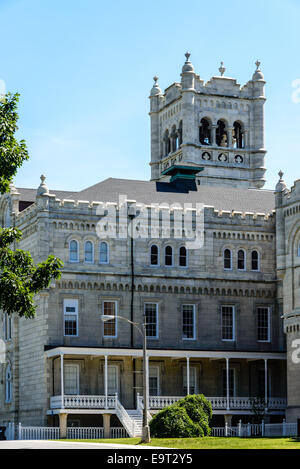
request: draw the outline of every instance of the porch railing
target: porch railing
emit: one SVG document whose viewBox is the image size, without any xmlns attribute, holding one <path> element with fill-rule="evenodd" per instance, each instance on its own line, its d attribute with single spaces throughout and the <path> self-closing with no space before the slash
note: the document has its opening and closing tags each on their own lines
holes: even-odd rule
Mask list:
<svg viewBox="0 0 300 469">
<path fill-rule="evenodd" d="M 64 397 L 60 396 L 54 396 L 50 398 L 50 409 L 59 409 L 64 408 L 68 409 L 72 408 L 103 409 L 116 409 L 117 401 L 117 396 L 101 396 L 73 395 L 65 395 Z"/>
<path fill-rule="evenodd" d="M 153 410 L 161 409 L 168 406 L 173 404 L 178 401 L 184 398 L 184 396 L 149 396 L 149 408 Z M 229 410 L 251 410 L 253 406 L 252 402 L 252 398 L 248 397 L 231 397 L 229 400 Z M 211 402 L 213 410 L 227 410 L 228 408 L 227 397 L 206 397 Z M 269 398 L 267 405 L 268 410 L 285 410 L 287 403 L 286 399 L 282 398 Z M 137 400 L 137 407 L 142 410 L 143 407 L 143 396 L 138 395 Z"/>
</svg>

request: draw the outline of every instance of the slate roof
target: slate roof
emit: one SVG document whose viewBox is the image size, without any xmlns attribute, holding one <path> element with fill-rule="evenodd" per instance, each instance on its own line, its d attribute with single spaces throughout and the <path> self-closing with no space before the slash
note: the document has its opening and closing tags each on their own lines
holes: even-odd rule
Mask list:
<svg viewBox="0 0 300 469">
<path fill-rule="evenodd" d="M 183 204 L 184 202 L 195 203 L 202 203 L 208 206 L 213 206 L 218 210 L 232 210 L 244 212 L 269 213 L 275 208 L 275 197 L 273 191 L 260 189 L 250 189 L 234 188 L 227 186 L 222 186 L 196 185 L 196 191 L 184 193 L 160 191 L 159 183 L 152 181 L 146 181 L 110 178 L 75 194 L 71 198 L 78 200 L 113 202 L 118 202 L 119 194 L 126 195 L 128 199 L 143 203 L 161 203 L 166 202 L 170 204 L 177 202 Z"/>
<path fill-rule="evenodd" d="M 207 206 L 212 206 L 219 210 L 232 210 L 244 212 L 265 213 L 270 213 L 275 207 L 274 191 L 259 189 L 251 189 L 235 188 L 228 186 L 222 186 L 196 185 L 195 191 L 183 192 L 174 192 L 169 184 L 163 184 L 152 181 L 146 181 L 109 178 L 101 182 L 78 192 L 49 190 L 51 194 L 55 194 L 58 199 L 69 199 L 87 201 L 118 202 L 120 195 L 126 195 L 128 199 L 147 204 L 156 203 L 167 203 L 171 204 L 177 202 L 183 204 L 188 202 L 193 204 L 202 203 Z M 18 189 L 21 195 L 21 200 L 35 202 L 36 190 L 30 189 Z"/>
</svg>

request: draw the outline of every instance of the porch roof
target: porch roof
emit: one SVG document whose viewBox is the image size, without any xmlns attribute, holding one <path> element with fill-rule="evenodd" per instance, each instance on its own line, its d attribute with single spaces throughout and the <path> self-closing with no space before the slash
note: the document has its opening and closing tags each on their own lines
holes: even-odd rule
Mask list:
<svg viewBox="0 0 300 469">
<path fill-rule="evenodd" d="M 286 353 L 282 352 L 256 352 L 234 351 L 210 351 L 188 350 L 153 349 L 147 349 L 147 353 L 148 357 L 183 358 L 198 358 L 221 359 L 236 359 L 259 360 L 286 360 Z M 48 358 L 64 355 L 75 355 L 98 356 L 110 356 L 139 357 L 143 357 L 143 349 L 121 348 L 82 347 L 59 346 L 45 350 L 45 356 Z"/>
</svg>

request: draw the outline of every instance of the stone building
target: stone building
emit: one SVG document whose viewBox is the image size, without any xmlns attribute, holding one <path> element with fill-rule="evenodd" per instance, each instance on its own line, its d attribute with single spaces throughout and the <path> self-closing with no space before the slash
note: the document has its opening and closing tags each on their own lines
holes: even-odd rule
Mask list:
<svg viewBox="0 0 300 469">
<path fill-rule="evenodd" d="M 38 263 L 52 253 L 64 261 L 63 277 L 37 296 L 37 315 L 34 321 L 1 315 L 1 337 L 6 343 L 5 363 L 0 364 L 0 422 L 21 422 L 25 425 L 60 425 L 63 433 L 67 426 L 104 426 L 107 435 L 110 424 L 124 426 L 129 434 L 138 434 L 140 429 L 142 400 L 142 335 L 129 321 L 141 324 L 145 315 L 147 324 L 150 407 L 151 414 L 187 394 L 202 393 L 213 403 L 214 425 L 254 419 L 253 398 L 260 398 L 261 411 L 269 421 L 300 418 L 300 375 L 297 362 L 297 343 L 300 321 L 299 273 L 300 263 L 300 181 L 289 192 L 281 176 L 275 191 L 263 190 L 265 167 L 264 125 L 265 81 L 258 61 L 252 78 L 243 88 L 233 79 L 224 76 L 225 68 L 221 64 L 220 75 L 205 83 L 196 73 L 187 53 L 180 80 L 161 92 L 156 76 L 150 97 L 151 141 L 151 181 L 136 181 L 110 178 L 82 191 L 74 193 L 50 190 L 43 176 L 37 190 L 11 187 L 11 193 L 0 197 L 0 221 L 2 226 L 16 226 L 24 232 L 20 247 L 29 250 Z M 106 314 L 111 320 L 103 321 Z"/>
</svg>

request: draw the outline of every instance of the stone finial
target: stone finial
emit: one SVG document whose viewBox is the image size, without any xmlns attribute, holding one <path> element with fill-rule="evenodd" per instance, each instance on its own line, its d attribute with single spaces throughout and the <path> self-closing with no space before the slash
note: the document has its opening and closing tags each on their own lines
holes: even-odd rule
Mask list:
<svg viewBox="0 0 300 469">
<path fill-rule="evenodd" d="M 161 95 L 162 93 L 162 92 L 158 84 L 158 76 L 155 75 L 153 78 L 154 82 L 154 84 L 151 90 L 150 96 L 154 96 Z"/>
<path fill-rule="evenodd" d="M 276 186 L 275 191 L 277 193 L 285 192 L 287 191 L 287 187 L 285 181 L 283 179 L 284 173 L 280 170 L 278 174 L 280 179 L 279 180 Z"/>
<path fill-rule="evenodd" d="M 46 184 L 45 183 L 46 177 L 43 175 L 41 175 L 40 180 L 41 178 L 41 183 L 37 191 L 37 196 L 46 195 L 44 194 L 49 194 L 49 190 Z"/>
<path fill-rule="evenodd" d="M 185 53 L 186 60 L 184 65 L 182 69 L 183 74 L 184 73 L 187 72 L 194 72 L 194 68 L 192 64 L 189 59 L 190 59 L 191 54 L 188 52 Z"/>
<path fill-rule="evenodd" d="M 224 62 L 222 61 L 220 66 L 219 71 L 222 77 L 223 77 L 226 70 L 226 68 L 224 66 Z"/>
<path fill-rule="evenodd" d="M 264 76 L 260 69 L 261 63 L 260 59 L 255 62 L 256 68 L 256 70 L 253 76 L 252 80 L 255 81 L 264 80 Z"/>
</svg>

